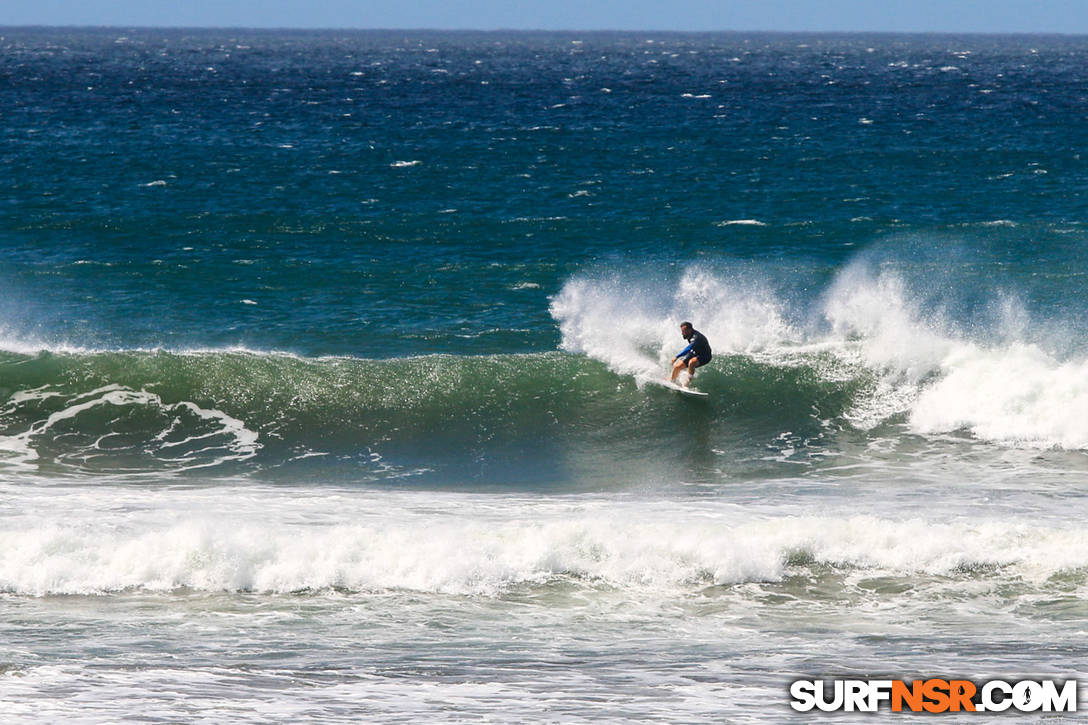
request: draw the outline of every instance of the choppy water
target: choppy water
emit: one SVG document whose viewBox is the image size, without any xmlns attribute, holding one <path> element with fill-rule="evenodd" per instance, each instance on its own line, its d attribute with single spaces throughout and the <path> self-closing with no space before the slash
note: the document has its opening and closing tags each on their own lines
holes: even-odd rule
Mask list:
<svg viewBox="0 0 1088 725">
<path fill-rule="evenodd" d="M 1088 41 L 1079 37 L 386 33 L 1 29 L 0 54 L 0 692 L 5 714 L 16 721 L 552 721 L 778 722 L 789 718 L 787 682 L 801 676 L 1087 677 L 1082 632 L 1088 624 L 1088 373 L 1084 146 Z M 710 338 L 716 357 L 694 382 L 709 398 L 686 398 L 652 384 L 683 344 L 676 327 L 688 318 Z"/>
</svg>

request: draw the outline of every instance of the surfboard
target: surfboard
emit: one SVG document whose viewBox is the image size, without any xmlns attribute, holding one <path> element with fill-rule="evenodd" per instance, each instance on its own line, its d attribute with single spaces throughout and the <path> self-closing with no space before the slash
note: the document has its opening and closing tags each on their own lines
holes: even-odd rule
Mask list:
<svg viewBox="0 0 1088 725">
<path fill-rule="evenodd" d="M 665 379 L 655 380 L 651 379 L 647 381 L 658 384 L 686 395 L 697 397 L 708 397 L 708 393 L 691 388 L 685 387 Z"/>
</svg>

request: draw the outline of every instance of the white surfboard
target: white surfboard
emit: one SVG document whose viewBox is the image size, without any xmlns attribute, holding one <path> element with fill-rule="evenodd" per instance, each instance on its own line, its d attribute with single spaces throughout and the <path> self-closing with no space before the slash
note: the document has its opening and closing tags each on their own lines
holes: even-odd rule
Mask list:
<svg viewBox="0 0 1088 725">
<path fill-rule="evenodd" d="M 669 380 L 663 379 L 659 379 L 647 378 L 646 381 L 668 388 L 687 395 L 698 397 L 708 397 L 708 393 L 680 385 Z"/>
</svg>

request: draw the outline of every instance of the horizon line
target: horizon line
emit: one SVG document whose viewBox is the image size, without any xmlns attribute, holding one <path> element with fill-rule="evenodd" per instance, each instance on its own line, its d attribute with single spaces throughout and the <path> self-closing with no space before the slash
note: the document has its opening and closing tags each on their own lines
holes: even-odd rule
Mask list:
<svg viewBox="0 0 1088 725">
<path fill-rule="evenodd" d="M 94 25 L 40 24 L 0 25 L 0 31 L 17 30 L 122 30 L 132 31 L 153 30 L 177 30 L 182 31 L 205 30 L 263 32 L 406 32 L 491 33 L 536 33 L 577 34 L 581 33 L 628 34 L 646 33 L 684 35 L 743 34 L 781 35 L 886 35 L 1010 37 L 1088 37 L 1088 33 L 1052 31 L 982 31 L 960 30 L 793 30 L 737 29 L 694 30 L 686 29 L 561 28 L 454 28 L 432 27 L 352 27 L 317 26 L 309 27 L 287 26 L 203 25 L 119 25 L 112 24 Z"/>
</svg>

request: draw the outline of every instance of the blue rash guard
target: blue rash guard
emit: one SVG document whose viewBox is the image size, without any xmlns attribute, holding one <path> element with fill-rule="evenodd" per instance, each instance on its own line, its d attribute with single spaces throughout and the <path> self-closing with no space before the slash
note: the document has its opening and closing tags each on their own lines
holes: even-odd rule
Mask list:
<svg viewBox="0 0 1088 725">
<path fill-rule="evenodd" d="M 696 330 L 692 329 L 691 335 L 687 338 L 690 344 L 675 357 L 684 359 L 686 363 L 692 357 L 697 357 L 699 362 L 699 367 L 706 364 L 712 359 L 712 353 L 709 343 L 704 335 Z"/>
</svg>

